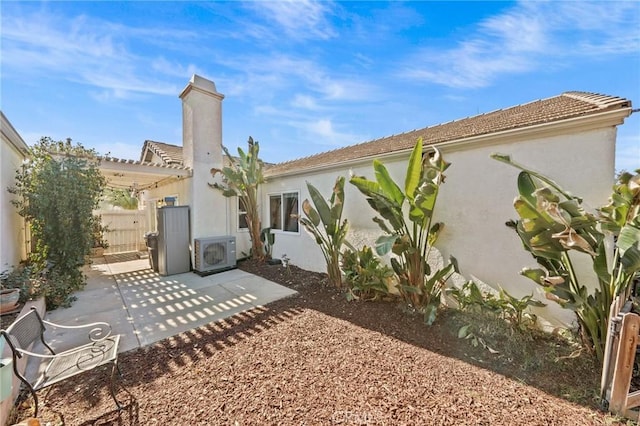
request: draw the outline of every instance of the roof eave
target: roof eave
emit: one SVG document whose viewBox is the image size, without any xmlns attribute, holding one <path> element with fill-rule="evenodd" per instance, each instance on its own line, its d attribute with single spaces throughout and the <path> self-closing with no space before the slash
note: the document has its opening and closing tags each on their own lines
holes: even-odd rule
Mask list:
<svg viewBox="0 0 640 426">
<path fill-rule="evenodd" d="M 22 155 L 26 158 L 29 153 L 29 148 L 28 146 L 20 135 L 9 121 L 2 111 L 0 111 L 1 121 L 0 131 L 15 149 Z"/>
<path fill-rule="evenodd" d="M 454 148 L 465 148 L 471 145 L 475 147 L 480 146 L 487 146 L 504 142 L 507 139 L 512 142 L 548 136 L 565 134 L 578 129 L 582 132 L 607 127 L 621 125 L 632 112 L 631 107 L 617 109 L 560 120 L 486 134 L 425 145 L 424 150 L 427 151 L 434 146 L 445 151 Z M 390 160 L 405 156 L 413 150 L 410 148 L 374 155 L 327 164 L 321 164 L 304 168 L 272 174 L 265 173 L 266 178 L 290 177 L 297 175 L 312 173 L 334 169 L 341 169 L 372 161 L 374 159 L 383 159 Z"/>
</svg>

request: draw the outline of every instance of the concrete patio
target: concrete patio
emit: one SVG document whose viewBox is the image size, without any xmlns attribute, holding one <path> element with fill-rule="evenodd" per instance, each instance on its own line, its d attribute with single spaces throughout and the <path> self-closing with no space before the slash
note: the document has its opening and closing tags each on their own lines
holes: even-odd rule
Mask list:
<svg viewBox="0 0 640 426">
<path fill-rule="evenodd" d="M 197 327 L 229 317 L 241 312 L 261 306 L 296 293 L 292 290 L 252 274 L 236 269 L 202 277 L 192 272 L 163 277 L 149 268 L 149 259 L 138 259 L 132 256 L 111 257 L 94 259 L 94 263 L 85 269 L 88 279 L 87 287 L 76 294 L 77 299 L 70 308 L 60 308 L 46 314 L 46 320 L 63 325 L 78 325 L 99 321 L 108 322 L 112 327 L 112 333 L 121 335 L 120 352 L 148 345 L 163 339 Z M 46 338 L 56 350 L 63 350 L 87 339 L 87 334 L 63 329 L 49 329 Z"/>
</svg>

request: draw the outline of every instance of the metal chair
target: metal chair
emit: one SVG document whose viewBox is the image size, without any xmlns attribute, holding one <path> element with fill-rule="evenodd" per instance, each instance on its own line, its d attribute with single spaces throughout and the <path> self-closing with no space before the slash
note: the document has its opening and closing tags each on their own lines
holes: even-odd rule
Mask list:
<svg viewBox="0 0 640 426">
<path fill-rule="evenodd" d="M 110 393 L 119 411 L 124 408 L 117 399 L 114 378 L 116 371 L 121 375 L 117 362 L 118 347 L 120 335 L 110 336 L 111 328 L 108 323 L 100 322 L 77 326 L 64 326 L 43 320 L 34 308 L 17 320 L 5 330 L 0 330 L 0 334 L 5 338 L 12 352 L 14 373 L 18 378 L 28 389 L 32 395 L 35 403 L 35 409 L 34 418 L 38 413 L 38 400 L 36 392 L 41 389 L 46 388 L 64 380 L 108 363 L 112 363 L 112 368 L 110 380 Z M 44 339 L 46 326 L 74 330 L 89 328 L 89 342 L 57 353 Z M 43 371 L 32 384 L 18 369 L 18 360 L 26 356 L 40 359 L 46 365 Z M 34 353 L 28 350 L 33 343 L 39 339 L 51 354 Z M 129 391 L 121 384 L 122 389 L 131 395 Z"/>
</svg>

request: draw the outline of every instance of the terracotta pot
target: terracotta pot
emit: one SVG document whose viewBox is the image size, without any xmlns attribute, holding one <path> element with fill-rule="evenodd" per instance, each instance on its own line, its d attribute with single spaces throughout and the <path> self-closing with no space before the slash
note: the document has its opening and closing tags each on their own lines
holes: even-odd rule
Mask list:
<svg viewBox="0 0 640 426">
<path fill-rule="evenodd" d="M 0 292 L 0 313 L 8 312 L 13 310 L 17 308 L 20 294 L 20 289 L 2 289 Z"/>
<path fill-rule="evenodd" d="M 91 255 L 89 255 L 93 258 L 98 257 L 102 257 L 104 254 L 105 249 L 102 247 L 95 247 L 91 249 Z"/>
</svg>

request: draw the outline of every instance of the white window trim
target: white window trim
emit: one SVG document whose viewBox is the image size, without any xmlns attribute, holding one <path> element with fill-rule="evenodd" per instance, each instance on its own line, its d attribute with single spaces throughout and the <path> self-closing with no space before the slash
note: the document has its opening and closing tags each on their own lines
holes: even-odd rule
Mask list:
<svg viewBox="0 0 640 426">
<path fill-rule="evenodd" d="M 270 227 L 271 221 L 270 200 L 272 196 L 280 196 L 282 200 L 283 194 L 289 194 L 296 193 L 298 200 L 298 209 L 297 214 L 300 215 L 301 201 L 301 191 L 297 189 L 291 190 L 284 190 L 276 192 L 269 192 L 266 197 L 267 215 L 267 222 Z M 300 235 L 300 230 L 301 226 L 298 221 L 298 231 L 286 231 L 282 229 L 271 229 L 271 232 L 275 234 Z M 284 225 L 284 220 L 283 213 L 281 210 L 281 225 Z"/>
<path fill-rule="evenodd" d="M 247 227 L 245 228 L 241 228 L 240 225 L 240 216 L 241 212 L 240 205 L 240 197 L 236 195 L 236 231 L 239 232 L 248 233 L 249 231 L 249 225 L 247 221 Z M 246 220 L 246 209 L 244 212 L 245 218 Z"/>
</svg>

